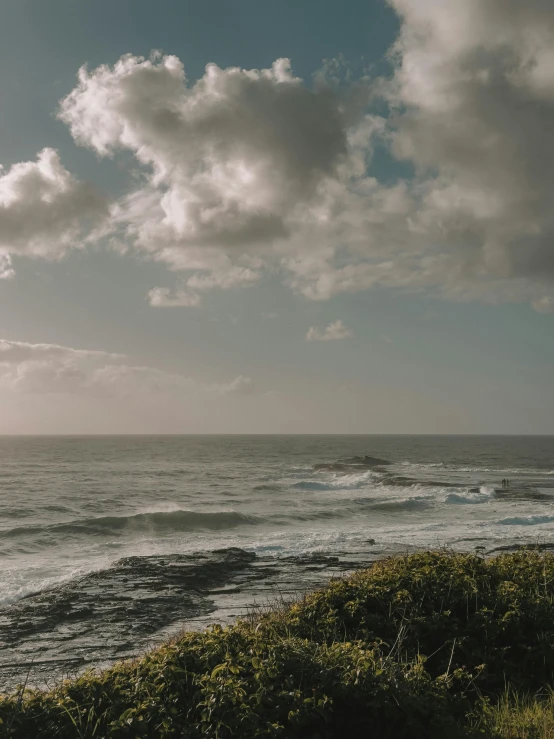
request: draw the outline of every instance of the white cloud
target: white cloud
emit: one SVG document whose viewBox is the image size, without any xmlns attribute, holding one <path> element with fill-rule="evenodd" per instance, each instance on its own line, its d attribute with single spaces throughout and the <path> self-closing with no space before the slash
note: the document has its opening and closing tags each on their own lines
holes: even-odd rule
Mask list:
<svg viewBox="0 0 554 739">
<path fill-rule="evenodd" d="M 379 271 L 390 271 L 382 260 L 407 244 L 406 219 L 413 205 L 404 183 L 385 188 L 366 174 L 375 138 L 387 136 L 385 119 L 362 112 L 368 98 L 367 84 L 355 84 L 345 92 L 320 83 L 312 90 L 292 74 L 288 60 L 279 60 L 266 70 L 221 69 L 209 64 L 203 77 L 189 86 L 183 66 L 177 58 L 157 55 L 149 60 L 126 55 L 114 66 L 80 71 L 78 86 L 61 103 L 60 116 L 69 126 L 76 141 L 108 157 L 120 149 L 129 149 L 145 167 L 145 184 L 119 202 L 112 212 L 112 226 L 130 243 L 176 270 L 193 272 L 175 292 L 159 286 L 149 294 L 152 306 L 198 305 L 200 291 L 247 286 L 260 279 L 263 268 L 284 269 L 290 286 L 312 299 L 327 299 L 339 291 L 364 289 L 379 281 Z M 356 276 L 339 275 L 335 263 L 340 243 L 347 270 L 356 268 Z"/>
<path fill-rule="evenodd" d="M 429 239 L 432 253 L 446 256 L 457 273 L 456 283 L 526 278 L 532 293 L 535 280 L 554 277 L 554 155 L 550 134 L 554 125 L 554 5 L 538 0 L 521 3 L 513 0 L 389 0 L 402 19 L 401 33 L 395 48 L 398 64 L 389 97 L 400 109 L 394 120 L 393 144 L 394 152 L 416 165 L 420 174 L 411 188 L 419 207 L 409 221 L 414 232 Z"/>
<path fill-rule="evenodd" d="M 251 378 L 239 375 L 230 384 L 219 386 L 218 389 L 221 393 L 228 395 L 246 396 L 255 394 L 257 389 L 255 382 Z"/>
<path fill-rule="evenodd" d="M 329 341 L 340 340 L 353 337 L 353 331 L 345 326 L 341 320 L 336 320 L 328 325 L 324 330 L 322 330 L 316 327 L 310 327 L 306 335 L 306 341 Z"/>
<path fill-rule="evenodd" d="M 0 254 L 0 279 L 10 279 L 15 276 L 15 272 L 12 266 L 12 262 L 11 258 L 9 254 Z"/>
<path fill-rule="evenodd" d="M 0 388 L 13 392 L 48 395 L 55 394 L 76 394 L 88 397 L 108 397 L 133 399 L 135 403 L 146 402 L 159 395 L 169 396 L 182 400 L 199 394 L 206 394 L 214 397 L 230 395 L 243 396 L 256 394 L 255 382 L 247 377 L 240 375 L 230 382 L 210 383 L 151 367 L 131 364 L 125 355 L 100 351 L 82 350 L 56 345 L 0 340 Z"/>
<path fill-rule="evenodd" d="M 554 296 L 543 296 L 538 298 L 533 301 L 532 305 L 535 310 L 540 313 L 554 313 Z"/>
<path fill-rule="evenodd" d="M 453 298 L 493 302 L 530 300 L 541 311 L 549 304 L 554 268 L 554 151 L 550 142 L 554 116 L 554 5 L 537 0 L 522 4 L 513 0 L 388 0 L 401 17 L 401 31 L 393 51 L 394 77 L 380 86 L 392 109 L 382 131 L 382 142 L 391 146 L 393 154 L 414 166 L 414 177 L 386 187 L 359 171 L 341 184 L 327 182 L 328 212 L 336 208 L 322 239 L 313 234 L 308 242 L 318 246 L 309 250 L 298 247 L 284 258 L 290 285 L 310 299 L 325 300 L 341 292 L 353 292 L 379 285 L 416 290 L 431 289 Z"/>
<path fill-rule="evenodd" d="M 260 280 L 260 273 L 250 268 L 243 268 L 239 266 L 234 266 L 225 271 L 213 271 L 205 273 L 197 273 L 188 279 L 186 283 L 188 287 L 198 290 L 207 290 L 215 288 L 223 289 L 227 289 L 246 286 L 254 284 Z"/>
<path fill-rule="evenodd" d="M 175 290 L 165 287 L 156 287 L 149 291 L 148 296 L 150 305 L 154 307 L 198 307 L 201 303 L 201 297 L 200 292 L 217 288 L 225 290 L 252 285 L 260 280 L 260 273 L 252 269 L 239 266 L 234 266 L 224 270 L 200 271 L 193 274 L 185 283 L 183 288 Z"/>
<path fill-rule="evenodd" d="M 310 90 L 292 74 L 288 60 L 281 59 L 265 70 L 222 69 L 211 63 L 197 83 L 188 86 L 183 65 L 175 56 L 156 56 L 148 60 L 128 55 L 112 68 L 104 65 L 94 70 L 81 69 L 77 88 L 61 102 L 60 117 L 68 124 L 76 141 L 107 157 L 120 148 L 130 149 L 140 162 L 151 168 L 150 184 L 122 205 L 117 217 L 128 222 L 128 230 L 139 246 L 159 253 L 162 247 L 170 251 L 199 245 L 239 248 L 287 237 L 288 219 L 297 206 L 311 200 L 323 178 L 334 173 L 347 150 L 346 123 L 339 99 L 328 90 Z M 137 198 L 143 203 L 139 213 L 134 208 Z"/>
<path fill-rule="evenodd" d="M 171 307 L 198 307 L 201 302 L 201 297 L 196 293 L 184 290 L 179 290 L 173 291 L 169 288 L 165 287 L 155 287 L 149 291 L 148 296 L 149 302 L 152 307 L 160 307 L 164 308 Z"/>
<path fill-rule="evenodd" d="M 54 358 L 74 358 L 104 360 L 117 360 L 122 359 L 125 355 L 100 351 L 75 349 L 53 344 L 40 343 L 36 344 L 25 342 L 12 341 L 0 339 L 0 364 L 16 364 L 31 360 L 42 360 Z"/>
<path fill-rule="evenodd" d="M 82 244 L 87 226 L 96 225 L 108 212 L 106 201 L 93 187 L 76 179 L 64 168 L 56 151 L 46 148 L 39 153 L 36 161 L 15 163 L 6 173 L 0 168 L 0 275 L 13 276 L 8 259 L 10 254 L 15 255 L 55 258 L 62 256 L 69 248 Z"/>
</svg>

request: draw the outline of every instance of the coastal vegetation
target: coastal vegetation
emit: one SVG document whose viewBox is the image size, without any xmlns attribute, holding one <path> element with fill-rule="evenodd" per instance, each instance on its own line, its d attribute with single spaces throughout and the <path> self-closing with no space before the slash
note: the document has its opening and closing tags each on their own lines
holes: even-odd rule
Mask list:
<svg viewBox="0 0 554 739">
<path fill-rule="evenodd" d="M 88 673 L 48 691 L 23 689 L 0 698 L 0 736 L 48 739 L 151 737 L 229 738 L 278 737 L 332 739 L 336 737 L 374 737 L 378 739 L 447 739 L 482 737 L 493 739 L 546 739 L 554 736 L 554 700 L 548 686 L 554 685 L 554 556 L 535 550 L 522 550 L 489 558 L 443 551 L 419 553 L 380 561 L 370 568 L 332 583 L 294 603 L 252 613 L 249 618 L 227 628 L 215 627 L 201 633 L 188 633 L 133 662 L 120 663 L 100 673 Z"/>
</svg>

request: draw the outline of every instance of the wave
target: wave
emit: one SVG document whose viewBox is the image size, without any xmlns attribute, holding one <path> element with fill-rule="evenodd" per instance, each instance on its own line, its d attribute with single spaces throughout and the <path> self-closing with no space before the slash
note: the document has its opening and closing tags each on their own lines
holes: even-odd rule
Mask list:
<svg viewBox="0 0 554 739">
<path fill-rule="evenodd" d="M 172 511 L 159 511 L 144 513 L 138 513 L 126 516 L 109 516 L 79 520 L 45 526 L 21 527 L 15 528 L 3 533 L 3 537 L 13 537 L 32 534 L 51 533 L 103 535 L 131 530 L 135 531 L 182 532 L 198 530 L 220 530 L 245 525 L 254 525 L 262 523 L 261 519 L 233 511 L 205 512 L 196 512 L 177 509 Z"/>
<path fill-rule="evenodd" d="M 381 478 L 372 472 L 368 471 L 361 474 L 342 475 L 326 481 L 315 481 L 303 480 L 292 485 L 292 488 L 309 491 L 327 491 L 355 489 L 362 487 L 368 483 Z"/>
<path fill-rule="evenodd" d="M 302 481 L 292 485 L 293 488 L 301 490 L 310 491 L 329 491 L 337 489 L 335 485 L 328 483 L 321 482 L 315 481 Z"/>
<path fill-rule="evenodd" d="M 449 493 L 446 497 L 444 502 L 451 504 L 478 504 L 485 503 L 494 498 L 496 494 L 494 489 L 483 485 L 478 492 L 465 492 Z"/>
<path fill-rule="evenodd" d="M 44 591 L 63 584 L 87 574 L 103 569 L 104 563 L 98 562 L 76 567 L 63 568 L 61 572 L 47 576 L 36 575 L 36 578 L 25 582 L 17 582 L 17 572 L 14 580 L 5 582 L 2 592 L 0 594 L 0 607 L 8 605 L 30 596 L 36 595 Z M 26 575 L 31 578 L 35 575 L 33 568 L 27 571 Z"/>
<path fill-rule="evenodd" d="M 289 524 L 304 523 L 312 521 L 325 520 L 333 520 L 347 518 L 352 514 L 352 510 L 348 508 L 334 509 L 324 510 L 321 509 L 309 511 L 303 510 L 288 514 L 275 514 L 269 517 L 268 521 L 277 526 L 288 526 Z"/>
<path fill-rule="evenodd" d="M 528 516 L 506 518 L 496 522 L 500 525 L 521 525 L 525 526 L 530 525 L 536 525 L 552 523 L 554 522 L 554 516 L 550 515 L 532 515 Z"/>
<path fill-rule="evenodd" d="M 367 506 L 370 510 L 395 512 L 398 511 L 406 511 L 423 510 L 431 508 L 433 504 L 432 499 L 428 496 L 418 496 L 416 497 L 408 498 L 372 503 Z"/>
<path fill-rule="evenodd" d="M 22 518 L 30 516 L 35 512 L 29 509 L 15 508 L 7 509 L 2 509 L 1 514 L 3 518 Z"/>
<path fill-rule="evenodd" d="M 404 466 L 409 466 L 419 468 L 429 468 L 433 469 L 446 467 L 443 462 L 435 463 L 421 463 L 411 462 L 406 460 L 399 463 Z"/>
<path fill-rule="evenodd" d="M 479 504 L 488 502 L 491 497 L 477 493 L 449 493 L 446 497 L 444 502 L 450 504 Z"/>
</svg>

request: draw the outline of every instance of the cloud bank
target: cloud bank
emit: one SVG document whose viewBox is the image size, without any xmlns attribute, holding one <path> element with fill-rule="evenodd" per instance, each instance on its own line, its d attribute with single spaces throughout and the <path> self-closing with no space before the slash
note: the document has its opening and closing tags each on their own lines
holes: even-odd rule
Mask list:
<svg viewBox="0 0 554 739">
<path fill-rule="evenodd" d="M 121 354 L 78 349 L 56 345 L 0 340 L 0 388 L 21 393 L 34 393 L 43 395 L 60 394 L 75 394 L 88 397 L 129 398 L 141 403 L 146 398 L 168 396 L 178 401 L 183 401 L 203 395 L 215 398 L 222 396 L 247 396 L 256 394 L 256 385 L 251 378 L 240 375 L 226 383 L 206 383 L 180 374 L 163 371 L 153 367 L 130 364 L 129 358 Z"/>
</svg>

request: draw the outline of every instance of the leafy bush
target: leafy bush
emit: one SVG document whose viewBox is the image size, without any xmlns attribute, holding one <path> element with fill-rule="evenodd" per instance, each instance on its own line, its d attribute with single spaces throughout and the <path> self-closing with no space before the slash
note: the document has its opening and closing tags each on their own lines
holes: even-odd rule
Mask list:
<svg viewBox="0 0 554 739">
<path fill-rule="evenodd" d="M 520 551 L 485 560 L 475 555 L 443 552 L 426 552 L 381 561 L 370 569 L 343 580 L 337 580 L 324 589 L 311 594 L 282 614 L 270 614 L 263 619 L 263 628 L 315 640 L 319 643 L 358 639 L 368 643 L 380 644 L 382 649 L 407 660 L 426 655 L 426 668 L 434 677 L 462 666 L 479 674 L 475 684 L 482 690 L 497 694 L 509 683 L 521 689 L 533 691 L 554 680 L 554 556 L 533 551 Z"/>
<path fill-rule="evenodd" d="M 243 624 L 224 630 L 217 628 L 202 634 L 188 634 L 176 643 L 164 647 L 132 665 L 119 665 L 99 675 L 88 674 L 50 693 L 28 692 L 18 706 L 17 696 L 0 701 L 0 715 L 5 736 L 42 738 L 107 737 L 211 737 L 220 739 L 262 737 L 330 738 L 339 736 L 405 739 L 456 737 L 458 733 L 453 716 L 463 716 L 469 709 L 468 703 L 453 690 L 453 685 L 471 678 L 459 673 L 447 679 L 431 680 L 421 662 L 406 666 L 383 659 L 381 654 L 359 642 L 324 645 L 297 638 L 267 638 Z"/>
</svg>

